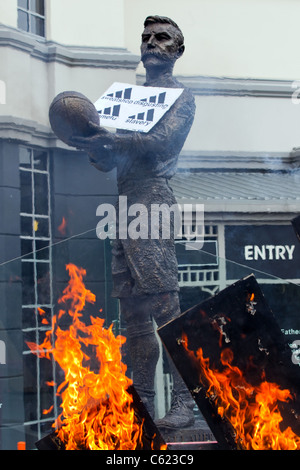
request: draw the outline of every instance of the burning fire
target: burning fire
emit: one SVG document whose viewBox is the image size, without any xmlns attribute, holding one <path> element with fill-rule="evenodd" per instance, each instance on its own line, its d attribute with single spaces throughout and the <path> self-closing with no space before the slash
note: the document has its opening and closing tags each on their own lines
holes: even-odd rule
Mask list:
<svg viewBox="0 0 300 470">
<path fill-rule="evenodd" d="M 66 232 L 67 224 L 65 217 L 63 215 L 62 221 L 58 228 L 58 230 L 62 236 L 66 236 Z"/>
<path fill-rule="evenodd" d="M 278 402 L 288 402 L 292 397 L 289 390 L 282 390 L 277 384 L 268 382 L 264 380 L 257 386 L 253 386 L 244 378 L 241 370 L 232 364 L 233 360 L 233 353 L 229 348 L 223 349 L 221 353 L 220 358 L 223 367 L 222 371 L 210 367 L 209 358 L 204 358 L 202 347 L 196 353 L 188 349 L 188 338 L 184 333 L 182 343 L 192 361 L 197 364 L 199 371 L 199 377 L 202 384 L 206 389 L 206 395 L 214 404 L 220 416 L 227 419 L 233 427 L 236 435 L 236 441 L 243 449 L 250 450 L 300 450 L 300 437 L 295 434 L 290 427 L 281 432 L 280 425 L 283 419 L 278 406 Z"/>
<path fill-rule="evenodd" d="M 80 320 L 86 302 L 95 303 L 95 295 L 84 286 L 83 277 L 87 272 L 70 263 L 67 267 L 70 278 L 68 285 L 64 291 L 59 303 L 64 304 L 66 308 L 61 310 L 53 318 L 51 330 L 47 331 L 43 344 L 27 343 L 32 352 L 48 359 L 54 358 L 64 372 L 64 381 L 59 386 L 57 392 L 61 397 L 61 414 L 53 425 L 57 430 L 58 437 L 64 443 L 66 450 L 78 450 L 82 449 L 99 450 L 135 450 L 141 440 L 143 423 L 138 423 L 132 405 L 133 400 L 131 394 L 126 390 L 133 382 L 125 376 L 126 366 L 122 363 L 121 348 L 125 341 L 125 337 L 119 336 L 115 337 L 111 328 L 104 329 L 104 319 L 90 317 L 91 324 L 87 325 Z M 63 331 L 58 325 L 58 320 L 65 315 L 69 315 L 72 320 L 71 326 Z M 97 358 L 97 366 L 92 370 L 90 357 Z M 45 415 L 51 410 L 44 410 Z M 47 385 L 54 386 L 53 382 Z M 40 314 L 45 315 L 41 309 Z"/>
</svg>

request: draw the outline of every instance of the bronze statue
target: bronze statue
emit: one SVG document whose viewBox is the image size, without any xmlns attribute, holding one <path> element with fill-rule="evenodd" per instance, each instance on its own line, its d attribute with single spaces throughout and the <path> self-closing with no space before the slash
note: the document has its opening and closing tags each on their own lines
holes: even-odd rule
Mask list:
<svg viewBox="0 0 300 470">
<path fill-rule="evenodd" d="M 154 415 L 154 377 L 159 351 L 152 318 L 159 327 L 165 324 L 180 314 L 178 272 L 173 233 L 172 228 L 170 239 L 130 239 L 121 239 L 117 237 L 113 242 L 112 253 L 112 273 L 114 284 L 112 295 L 120 299 L 121 313 L 127 324 L 127 340 L 133 372 L 134 385 L 151 414 Z M 147 133 L 118 130 L 116 134 L 92 124 L 93 136 L 84 138 L 74 137 L 71 144 L 88 152 L 91 164 L 101 171 L 107 172 L 116 167 L 119 195 L 127 195 L 128 204 L 140 203 L 149 208 L 152 203 L 174 205 L 176 201 L 168 182 L 176 171 L 178 156 L 183 146 L 194 120 L 195 106 L 194 98 L 189 90 L 185 89 L 181 95 L 170 109 L 154 127 Z M 150 16 L 145 19 L 141 48 L 141 59 L 146 70 L 146 82 L 144 86 L 184 88 L 173 76 L 173 70 L 176 60 L 182 56 L 185 47 L 183 35 L 177 24 L 169 18 L 157 16 Z M 173 380 L 173 387 L 171 408 L 165 417 L 155 422 L 161 427 L 180 428 L 192 425 L 194 421 L 193 408 L 194 402 L 174 366 L 170 363 Z"/>
</svg>

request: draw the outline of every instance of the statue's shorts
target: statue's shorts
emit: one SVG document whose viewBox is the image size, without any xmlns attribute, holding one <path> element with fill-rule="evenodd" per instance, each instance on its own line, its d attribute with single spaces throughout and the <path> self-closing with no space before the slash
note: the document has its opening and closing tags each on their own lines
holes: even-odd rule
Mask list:
<svg viewBox="0 0 300 470">
<path fill-rule="evenodd" d="M 116 237 L 113 241 L 112 252 L 112 267 L 113 287 L 112 296 L 119 298 L 148 295 L 174 291 L 179 291 L 178 282 L 178 268 L 174 241 L 180 222 L 180 216 L 174 195 L 165 178 L 152 178 L 145 180 L 131 180 L 122 185 L 119 184 L 119 199 L 116 205 L 117 222 L 116 227 Z"/>
</svg>

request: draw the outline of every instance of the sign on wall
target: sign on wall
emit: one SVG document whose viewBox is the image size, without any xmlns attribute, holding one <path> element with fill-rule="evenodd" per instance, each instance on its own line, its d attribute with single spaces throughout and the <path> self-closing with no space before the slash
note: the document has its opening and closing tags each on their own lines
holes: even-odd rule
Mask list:
<svg viewBox="0 0 300 470">
<path fill-rule="evenodd" d="M 240 267 L 246 266 L 263 274 L 273 276 L 284 279 L 300 279 L 300 243 L 296 236 L 292 225 L 264 225 L 254 226 L 249 225 L 245 226 L 225 226 L 225 243 L 227 266 L 227 279 L 236 278 Z"/>
<path fill-rule="evenodd" d="M 184 89 L 139 86 L 115 82 L 96 102 L 95 106 L 99 114 L 100 120 L 100 125 L 107 127 L 113 127 L 119 129 L 144 132 L 149 132 L 154 126 L 172 106 L 182 93 Z"/>
</svg>

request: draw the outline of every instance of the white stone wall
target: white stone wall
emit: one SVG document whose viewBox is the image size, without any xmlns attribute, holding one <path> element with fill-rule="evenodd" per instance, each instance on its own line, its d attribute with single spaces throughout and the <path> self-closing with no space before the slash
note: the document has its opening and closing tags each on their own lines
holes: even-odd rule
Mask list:
<svg viewBox="0 0 300 470">
<path fill-rule="evenodd" d="M 144 70 L 141 63 L 135 71 L 139 61 L 140 37 L 145 17 L 150 14 L 160 14 L 172 17 L 181 27 L 185 36 L 186 52 L 176 65 L 175 72 L 188 86 L 191 79 L 197 102 L 197 112 L 195 122 L 185 146 L 186 151 L 213 152 L 281 152 L 286 154 L 300 144 L 300 134 L 298 130 L 300 119 L 300 107 L 292 103 L 292 83 L 300 77 L 300 62 L 297 58 L 298 48 L 298 20 L 300 13 L 300 3 L 293 0 L 187 0 L 183 2 L 176 0 L 152 1 L 150 6 L 146 0 L 84 0 L 46 0 L 46 38 L 40 38 L 17 30 L 17 0 L 0 0 L 0 63 L 6 65 L 0 69 L 0 80 L 6 84 L 6 104 L 0 106 L 0 122 L 26 120 L 49 131 L 48 108 L 54 96 L 61 91 L 73 89 L 85 94 L 94 101 L 115 81 L 135 83 L 137 71 L 139 83 L 143 82 Z M 214 80 L 229 77 L 222 85 L 222 90 L 216 95 L 210 95 L 219 85 Z M 203 77 L 207 78 L 206 89 L 203 93 Z M 5 128 L 6 135 L 13 137 L 11 126 L 9 131 Z M 272 88 L 271 96 L 267 89 Z M 283 86 L 284 96 L 280 93 Z"/>
</svg>

